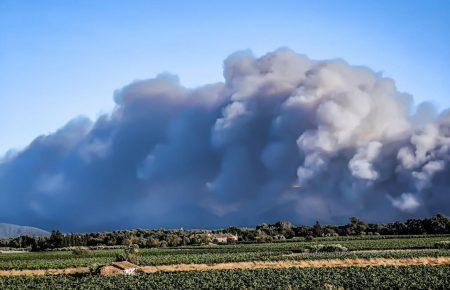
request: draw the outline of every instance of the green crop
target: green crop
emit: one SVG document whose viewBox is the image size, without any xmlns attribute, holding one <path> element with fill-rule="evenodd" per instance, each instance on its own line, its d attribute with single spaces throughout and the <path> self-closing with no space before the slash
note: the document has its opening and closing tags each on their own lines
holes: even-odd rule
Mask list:
<svg viewBox="0 0 450 290">
<path fill-rule="evenodd" d="M 331 245 L 337 242 L 331 239 L 309 242 L 296 242 L 253 244 L 245 244 L 203 247 L 169 248 L 163 248 L 141 249 L 139 256 L 140 263 L 144 265 L 154 265 L 188 263 L 208 263 L 254 261 L 267 261 L 282 260 L 348 258 L 366 258 L 383 257 L 400 258 L 430 256 L 450 256 L 450 251 L 443 249 L 433 249 L 436 242 L 446 239 L 442 237 L 409 237 L 411 238 L 383 239 L 361 239 L 339 240 L 339 244 L 348 248 L 349 252 L 332 253 L 302 253 L 305 248 L 318 244 Z M 56 251 L 0 254 L 0 269 L 43 269 L 98 265 L 112 262 L 117 254 L 121 253 L 121 249 L 106 249 L 102 250 L 93 250 L 85 255 L 77 255 L 69 251 Z M 415 249 L 410 251 L 377 251 L 387 249 Z M 368 252 L 360 252 L 360 250 L 371 250 Z"/>
<path fill-rule="evenodd" d="M 398 267 L 386 266 L 375 267 L 321 268 L 260 269 L 254 270 L 225 270 L 186 272 L 170 272 L 130 276 L 103 277 L 90 275 L 79 277 L 68 276 L 12 277 L 0 279 L 0 289 L 337 289 L 341 287 L 347 289 L 450 289 L 450 266 L 402 266 Z"/>
</svg>

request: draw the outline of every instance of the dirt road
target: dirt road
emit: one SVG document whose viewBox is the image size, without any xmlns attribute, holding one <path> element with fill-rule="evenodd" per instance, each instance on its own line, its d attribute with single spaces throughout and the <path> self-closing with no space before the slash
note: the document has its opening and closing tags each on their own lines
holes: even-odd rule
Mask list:
<svg viewBox="0 0 450 290">
<path fill-rule="evenodd" d="M 0 277 L 5 276 L 32 276 L 55 275 L 63 275 L 78 274 L 89 273 L 90 271 L 89 267 L 72 267 L 74 268 L 54 269 L 33 269 L 11 270 L 0 270 Z"/>
<path fill-rule="evenodd" d="M 151 266 L 145 266 L 141 268 L 147 273 L 151 273 L 161 271 L 187 271 L 210 270 L 241 269 L 274 268 L 305 267 L 341 267 L 358 266 L 363 267 L 372 266 L 393 265 L 391 266 L 412 265 L 450 265 L 450 257 L 421 257 L 419 258 L 389 259 L 387 258 L 361 259 L 343 259 L 313 260 L 291 261 L 259 261 L 245 262 L 227 263 L 205 264 L 183 264 L 173 265 Z"/>
</svg>

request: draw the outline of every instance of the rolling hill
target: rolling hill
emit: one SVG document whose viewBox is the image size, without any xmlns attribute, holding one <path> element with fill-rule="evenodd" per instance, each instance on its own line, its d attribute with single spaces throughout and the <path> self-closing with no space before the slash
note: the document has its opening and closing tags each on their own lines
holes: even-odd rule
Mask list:
<svg viewBox="0 0 450 290">
<path fill-rule="evenodd" d="M 0 238 L 8 238 L 20 236 L 24 235 L 35 236 L 46 236 L 50 234 L 50 233 L 44 230 L 38 228 L 26 226 L 21 226 L 12 224 L 0 223 Z"/>
</svg>

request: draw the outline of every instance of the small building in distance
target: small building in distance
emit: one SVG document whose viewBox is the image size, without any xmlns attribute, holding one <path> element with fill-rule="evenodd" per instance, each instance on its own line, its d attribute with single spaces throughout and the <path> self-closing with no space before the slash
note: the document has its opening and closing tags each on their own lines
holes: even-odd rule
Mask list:
<svg viewBox="0 0 450 290">
<path fill-rule="evenodd" d="M 127 261 L 123 261 L 119 262 L 114 262 L 110 264 L 104 266 L 100 268 L 98 273 L 102 276 L 106 276 L 125 275 L 134 275 L 138 274 L 141 270 L 140 270 L 139 266 L 136 265 Z"/>
<path fill-rule="evenodd" d="M 220 233 L 215 233 L 217 234 L 212 234 L 212 236 L 211 237 L 214 242 L 223 243 L 234 242 L 238 241 L 238 237 L 237 235 Z"/>
</svg>

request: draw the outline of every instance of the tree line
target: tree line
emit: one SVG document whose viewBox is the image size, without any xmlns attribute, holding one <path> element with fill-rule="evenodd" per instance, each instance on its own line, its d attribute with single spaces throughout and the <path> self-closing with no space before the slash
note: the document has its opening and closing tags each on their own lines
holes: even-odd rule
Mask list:
<svg viewBox="0 0 450 290">
<path fill-rule="evenodd" d="M 280 221 L 273 224 L 262 224 L 252 228 L 229 227 L 212 231 L 204 230 L 190 230 L 142 229 L 124 230 L 108 232 L 76 233 L 64 234 L 57 230 L 52 231 L 51 235 L 47 237 L 40 237 L 22 236 L 14 238 L 0 240 L 0 247 L 25 248 L 35 251 L 71 247 L 97 247 L 118 246 L 134 244 L 142 248 L 149 247 L 169 247 L 203 245 L 216 242 L 215 235 L 220 233 L 238 236 L 238 242 L 270 242 L 302 237 L 308 240 L 315 237 L 336 236 L 385 235 L 409 235 L 432 234 L 450 234 L 450 218 L 440 213 L 430 218 L 420 219 L 410 219 L 405 222 L 398 221 L 386 224 L 376 223 L 367 223 L 356 217 L 351 217 L 346 225 L 323 225 L 318 221 L 312 226 L 304 225 L 296 226 L 286 221 Z"/>
</svg>

